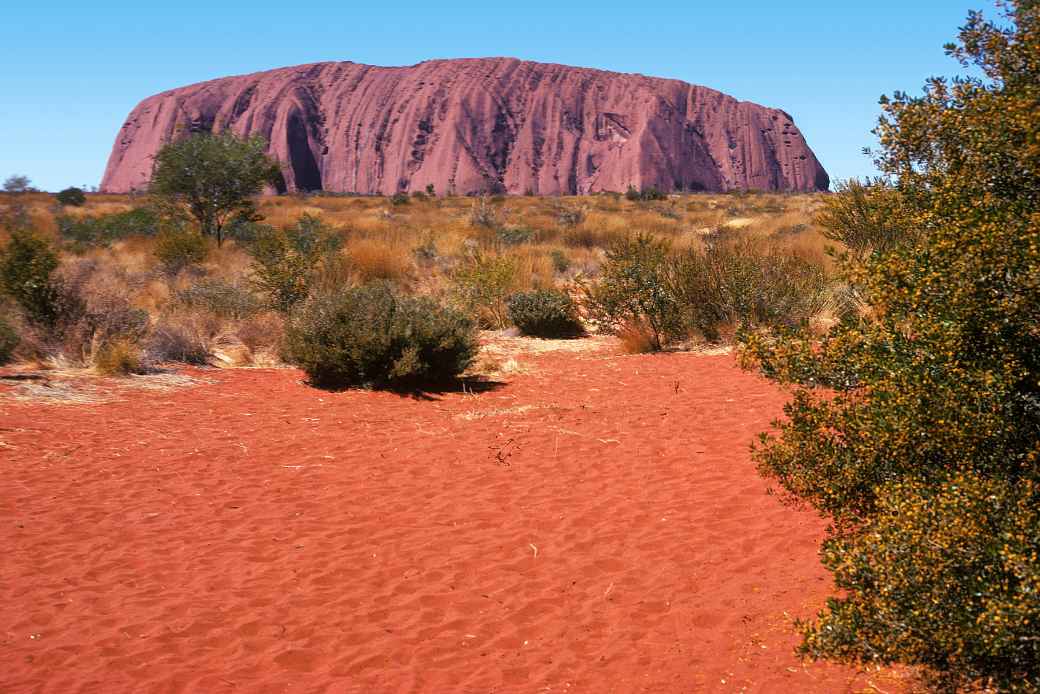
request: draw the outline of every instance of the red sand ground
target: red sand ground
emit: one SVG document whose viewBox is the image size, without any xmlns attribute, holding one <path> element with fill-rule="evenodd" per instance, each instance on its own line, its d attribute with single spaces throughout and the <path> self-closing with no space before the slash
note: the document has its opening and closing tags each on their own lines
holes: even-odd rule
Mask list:
<svg viewBox="0 0 1040 694">
<path fill-rule="evenodd" d="M 632 357 L 558 352 L 520 357 L 531 372 L 510 377 L 504 387 L 479 394 L 447 393 L 419 399 L 369 392 L 328 393 L 305 386 L 294 370 L 206 371 L 207 383 L 168 392 L 120 391 L 120 401 L 88 405 L 47 405 L 0 399 L 0 510 L 5 548 L 0 573 L 0 692 L 78 692 L 700 692 L 709 691 L 810 692 L 894 691 L 904 686 L 892 672 L 857 674 L 849 669 L 797 661 L 791 618 L 813 614 L 831 586 L 816 557 L 823 523 L 811 513 L 782 506 L 755 473 L 747 443 L 779 413 L 783 397 L 773 386 L 736 368 L 732 357 L 683 354 Z"/>
</svg>

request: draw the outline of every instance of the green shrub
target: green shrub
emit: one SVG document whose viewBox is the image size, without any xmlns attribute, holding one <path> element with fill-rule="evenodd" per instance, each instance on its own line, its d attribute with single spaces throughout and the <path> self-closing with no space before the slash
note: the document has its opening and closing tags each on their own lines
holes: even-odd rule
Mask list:
<svg viewBox="0 0 1040 694">
<path fill-rule="evenodd" d="M 63 238 L 80 247 L 107 246 L 114 242 L 133 236 L 153 237 L 160 233 L 161 219 L 155 210 L 148 208 L 136 208 L 128 211 L 92 217 L 80 217 L 58 216 L 57 221 L 59 233 Z"/>
<path fill-rule="evenodd" d="M 14 352 L 20 343 L 20 338 L 16 331 L 6 322 L 0 317 L 0 365 L 9 363 L 13 357 Z"/>
<path fill-rule="evenodd" d="M 495 229 L 495 236 L 498 242 L 506 246 L 514 246 L 529 243 L 535 238 L 535 231 L 529 228 L 521 226 L 508 226 Z"/>
<path fill-rule="evenodd" d="M 184 228 L 170 228 L 162 232 L 157 239 L 154 254 L 166 274 L 174 276 L 186 268 L 200 264 L 205 261 L 209 253 L 209 246 L 206 239 L 200 233 Z"/>
<path fill-rule="evenodd" d="M 890 483 L 882 488 L 876 513 L 860 532 L 826 541 L 822 555 L 825 566 L 834 573 L 836 587 L 850 591 L 845 599 L 831 599 L 819 625 L 805 625 L 804 654 L 862 661 L 864 645 L 870 644 L 869 660 L 884 662 L 907 662 L 934 667 L 931 679 L 940 691 L 964 691 L 971 682 L 987 683 L 988 691 L 1036 692 L 1040 686 L 1036 641 L 1040 607 L 1036 594 L 1040 586 L 1040 487 L 1032 480 L 1020 483 L 963 471 L 940 484 L 912 481 Z"/>
<path fill-rule="evenodd" d="M 223 318 L 237 320 L 250 317 L 258 313 L 263 308 L 258 298 L 247 288 L 216 279 L 203 279 L 178 292 L 177 297 L 180 303 L 188 308 L 201 309 Z"/>
<path fill-rule="evenodd" d="M 318 217 L 304 214 L 293 226 L 280 229 L 266 226 L 256 228 L 257 236 L 246 249 L 252 258 L 251 270 L 253 286 L 265 296 L 269 307 L 282 312 L 287 312 L 309 296 L 317 279 L 323 262 L 328 264 L 341 244 L 341 237 Z"/>
<path fill-rule="evenodd" d="M 286 327 L 286 357 L 305 371 L 315 385 L 331 387 L 352 386 L 396 387 L 443 381 L 457 376 L 470 365 L 478 349 L 472 321 L 453 310 L 439 305 L 429 298 L 400 296 L 387 284 L 381 283 L 346 289 L 310 300 Z"/>
<path fill-rule="evenodd" d="M 711 243 L 703 251 L 692 249 L 675 258 L 669 278 L 671 288 L 687 326 L 712 341 L 719 339 L 721 326 L 744 328 L 793 328 L 807 325 L 810 318 L 823 308 L 829 295 L 830 286 L 822 265 L 786 250 L 743 237 L 737 240 Z"/>
<path fill-rule="evenodd" d="M 607 252 L 607 261 L 598 282 L 584 286 L 590 315 L 606 330 L 616 332 L 628 324 L 646 325 L 653 350 L 660 350 L 669 339 L 682 336 L 681 313 L 669 281 L 670 261 L 670 245 L 647 235 L 641 235 L 614 243 Z"/>
<path fill-rule="evenodd" d="M 555 271 L 562 274 L 568 271 L 571 266 L 571 261 L 566 252 L 560 249 L 555 249 L 550 252 L 550 257 Z"/>
<path fill-rule="evenodd" d="M 565 292 L 548 290 L 538 290 L 513 294 L 507 301 L 510 320 L 520 329 L 523 334 L 547 338 L 558 338 L 575 337 L 584 333 L 584 329 L 578 317 L 577 309 L 569 294 Z"/>
<path fill-rule="evenodd" d="M 897 662 L 921 668 L 942 691 L 1040 692 L 1040 332 L 1040 119 L 1035 118 L 1040 97 L 1040 4 L 1007 2 L 1008 16 L 995 24 L 972 12 L 950 53 L 978 70 L 953 82 L 931 79 L 920 97 L 898 94 L 882 101 L 877 162 L 889 185 L 884 191 L 840 190 L 833 209 L 851 211 L 823 220 L 835 238 L 854 239 L 840 267 L 869 309 L 837 324 L 821 341 L 802 333 L 778 340 L 754 333 L 745 338 L 745 355 L 769 377 L 793 385 L 794 395 L 774 436 L 764 436 L 755 456 L 762 472 L 830 518 L 833 528 L 823 555 L 840 591 L 812 623 L 803 625 L 803 653 L 873 666 Z"/>
<path fill-rule="evenodd" d="M 58 192 L 55 196 L 58 203 L 65 206 L 83 206 L 86 202 L 86 197 L 83 190 L 77 187 L 69 187 Z"/>
<path fill-rule="evenodd" d="M 17 303 L 30 323 L 47 328 L 54 328 L 61 317 L 60 302 L 60 291 L 52 275 L 58 264 L 58 257 L 47 241 L 30 229 L 21 228 L 12 231 L 9 242 L 0 250 L 0 290 Z"/>
<path fill-rule="evenodd" d="M 630 185 L 625 194 L 626 199 L 633 201 L 651 201 L 664 200 L 667 196 L 663 193 L 659 191 L 656 187 L 652 186 L 638 190 Z"/>
<path fill-rule="evenodd" d="M 487 328 L 498 329 L 506 327 L 509 323 L 506 301 L 510 294 L 517 288 L 518 266 L 516 258 L 508 255 L 492 255 L 473 251 L 452 274 L 453 289 L 456 300 L 467 314 L 476 316 L 480 325 Z"/>
<path fill-rule="evenodd" d="M 409 204 L 410 200 L 408 194 L 403 192 L 399 192 L 392 195 L 389 199 L 390 203 L 396 206 L 405 205 Z"/>
</svg>

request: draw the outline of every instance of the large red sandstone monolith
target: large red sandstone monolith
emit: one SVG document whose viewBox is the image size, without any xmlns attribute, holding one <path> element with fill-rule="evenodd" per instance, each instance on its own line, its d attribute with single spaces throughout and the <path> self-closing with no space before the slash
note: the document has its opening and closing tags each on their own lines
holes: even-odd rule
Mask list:
<svg viewBox="0 0 1040 694">
<path fill-rule="evenodd" d="M 575 194 L 655 187 L 662 191 L 755 189 L 785 191 L 827 190 L 830 180 L 787 112 L 737 100 L 712 89 L 673 80 L 501 58 L 427 61 L 411 67 L 376 67 L 346 62 L 318 63 L 214 80 L 164 92 L 143 100 L 131 113 L 118 134 L 100 187 L 106 193 L 147 188 L 154 155 L 164 143 L 192 132 L 229 129 L 239 135 L 260 134 L 269 141 L 270 153 L 282 162 L 288 190 L 376 193 L 423 190 L 431 183 L 438 193 L 506 192 L 510 193 Z"/>
</svg>

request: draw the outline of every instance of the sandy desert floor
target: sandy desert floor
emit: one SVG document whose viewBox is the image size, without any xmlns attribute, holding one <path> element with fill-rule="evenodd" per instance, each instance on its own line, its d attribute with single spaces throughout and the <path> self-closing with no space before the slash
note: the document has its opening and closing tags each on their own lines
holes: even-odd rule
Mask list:
<svg viewBox="0 0 1040 694">
<path fill-rule="evenodd" d="M 818 610 L 831 584 L 816 555 L 824 523 L 810 512 L 783 506 L 754 471 L 747 445 L 781 412 L 782 392 L 737 368 L 731 355 L 623 356 L 605 339 L 556 344 L 505 340 L 491 350 L 507 372 L 496 385 L 416 397 L 357 391 L 330 393 L 305 386 L 298 371 L 285 369 L 199 370 L 122 382 L 76 379 L 66 382 L 5 381 L 0 390 L 0 509 L 5 544 L 0 572 L 0 686 L 3 692 L 806 692 L 902 691 L 901 675 L 799 662 L 791 620 Z"/>
</svg>

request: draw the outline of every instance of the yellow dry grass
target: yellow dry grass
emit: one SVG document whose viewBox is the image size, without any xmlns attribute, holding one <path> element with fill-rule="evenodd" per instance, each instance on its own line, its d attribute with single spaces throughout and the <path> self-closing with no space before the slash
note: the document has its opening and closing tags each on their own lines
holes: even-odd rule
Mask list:
<svg viewBox="0 0 1040 694">
<path fill-rule="evenodd" d="M 569 282 L 576 276 L 595 274 L 612 242 L 639 232 L 666 239 L 677 249 L 702 246 L 705 238 L 718 230 L 762 239 L 829 263 L 823 252 L 828 243 L 812 219 L 825 197 L 821 194 L 733 193 L 677 194 L 660 201 L 634 201 L 612 194 L 577 197 L 501 197 L 485 201 L 494 211 L 498 229 L 475 225 L 471 215 L 479 200 L 467 197 L 431 198 L 396 205 L 384 197 L 322 196 L 270 196 L 259 199 L 259 211 L 268 225 L 292 225 L 302 214 L 316 215 L 343 235 L 343 271 L 356 281 L 385 279 L 404 284 L 421 293 L 443 294 L 449 289 L 452 270 L 475 250 L 511 256 L 516 260 L 518 289 L 538 288 Z M 14 196 L 0 194 L 0 216 L 9 212 L 14 204 L 24 205 L 34 227 L 56 238 L 58 216 L 96 216 L 129 210 L 146 200 L 136 196 L 89 194 L 85 206 L 61 208 L 49 194 L 36 193 Z M 85 254 L 102 265 L 117 267 L 121 273 L 140 278 L 155 270 L 154 239 L 132 238 Z M 206 275 L 231 282 L 248 276 L 249 256 L 232 241 L 213 251 L 203 267 Z M 135 304 L 154 312 L 169 298 L 169 287 L 162 281 L 151 279 L 138 281 Z M 568 225 L 565 211 L 582 210 L 585 219 Z"/>
</svg>

